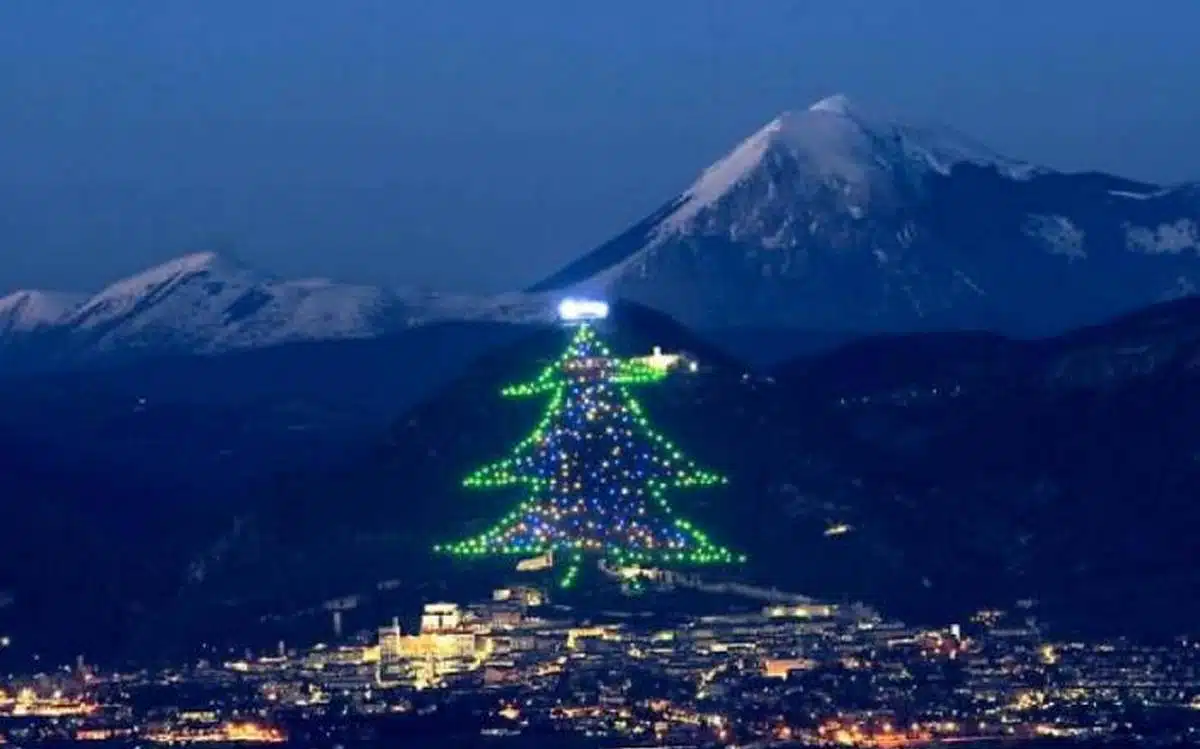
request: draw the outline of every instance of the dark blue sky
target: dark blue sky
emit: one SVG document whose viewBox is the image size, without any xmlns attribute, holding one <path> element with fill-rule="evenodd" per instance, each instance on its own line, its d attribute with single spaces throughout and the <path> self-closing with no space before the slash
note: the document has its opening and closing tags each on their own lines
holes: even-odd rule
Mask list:
<svg viewBox="0 0 1200 749">
<path fill-rule="evenodd" d="M 950 124 L 1004 153 L 1065 169 L 1096 168 L 1157 182 L 1200 178 L 1200 53 L 1196 52 L 1200 2 L 1187 0 L 685 0 L 3 0 L 0 4 L 0 291 L 20 285 L 87 289 L 182 252 L 224 245 L 253 265 L 285 274 L 319 274 L 352 280 L 491 291 L 531 282 L 618 231 L 685 186 L 697 171 L 783 109 L 802 107 L 830 93 L 846 92 L 862 107 L 911 121 Z"/>
</svg>

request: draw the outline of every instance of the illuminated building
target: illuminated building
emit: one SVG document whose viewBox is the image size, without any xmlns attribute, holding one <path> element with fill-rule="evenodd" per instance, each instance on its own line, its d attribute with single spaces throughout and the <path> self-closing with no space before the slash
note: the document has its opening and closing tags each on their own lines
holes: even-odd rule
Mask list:
<svg viewBox="0 0 1200 749">
<path fill-rule="evenodd" d="M 491 646 L 489 641 L 464 625 L 464 618 L 457 604 L 437 603 L 426 605 L 421 618 L 421 633 L 413 635 L 402 635 L 398 622 L 379 630 L 377 680 L 382 683 L 409 683 L 418 686 L 432 686 L 446 676 L 464 673 L 478 669 Z"/>
<path fill-rule="evenodd" d="M 568 630 L 567 635 L 567 649 L 575 649 L 579 647 L 581 641 L 590 638 L 609 639 L 607 638 L 617 637 L 616 628 L 611 626 L 593 626 L 595 627 L 573 628 Z"/>
<path fill-rule="evenodd" d="M 134 732 L 132 728 L 81 728 L 77 730 L 74 735 L 74 739 L 79 742 L 100 741 L 107 742 L 131 737 Z M 5 743 L 0 739 L 0 744 Z"/>
<path fill-rule="evenodd" d="M 422 633 L 450 631 L 458 630 L 462 625 L 462 615 L 458 604 L 452 603 L 433 603 L 425 605 L 421 618 L 420 629 Z"/>
<path fill-rule="evenodd" d="M 308 676 L 318 682 L 326 689 L 345 691 L 361 691 L 369 689 L 376 680 L 378 664 L 381 659 L 381 648 L 376 646 L 353 645 L 330 648 L 321 645 L 314 649 L 302 660 Z"/>
<path fill-rule="evenodd" d="M 766 659 L 763 663 L 763 674 L 768 677 L 773 678 L 786 679 L 791 672 L 796 671 L 804 671 L 811 670 L 816 665 L 813 660 L 801 658 L 788 658 L 784 659 Z"/>
<path fill-rule="evenodd" d="M 552 550 L 538 556 L 520 560 L 516 566 L 517 571 L 522 572 L 533 572 L 540 571 L 552 568 L 554 563 L 553 552 Z"/>
<path fill-rule="evenodd" d="M 833 617 L 839 612 L 835 605 L 820 603 L 805 603 L 803 604 L 782 605 L 769 607 L 765 612 L 769 618 L 789 618 L 808 619 Z"/>
<path fill-rule="evenodd" d="M 0 699 L 0 705 L 5 706 L 13 717 L 35 717 L 52 718 L 85 716 L 96 712 L 98 706 L 80 697 L 65 696 L 61 691 L 55 691 L 47 696 L 38 695 L 33 689 L 25 688 L 19 690 L 12 700 Z"/>
<path fill-rule="evenodd" d="M 282 743 L 287 740 L 283 733 L 275 728 L 252 722 L 234 722 L 230 721 L 214 726 L 201 727 L 175 726 L 162 726 L 153 728 L 144 733 L 144 738 L 152 743 L 175 744 L 200 743 L 251 743 L 255 744 Z"/>
<path fill-rule="evenodd" d="M 508 588 L 501 588 L 493 591 L 493 602 L 513 601 L 527 607 L 534 607 L 543 605 L 546 601 L 544 593 L 540 589 L 524 586 L 517 586 Z"/>
<path fill-rule="evenodd" d="M 666 353 L 658 346 L 654 346 L 651 354 L 635 358 L 632 360 L 640 363 L 653 370 L 665 373 L 674 370 L 681 370 L 691 373 L 697 373 L 700 368 L 699 362 L 689 355 L 678 353 Z"/>
<path fill-rule="evenodd" d="M 433 658 L 448 661 L 473 660 L 477 651 L 477 635 L 473 633 L 449 632 L 437 632 L 401 637 L 398 646 L 398 656 L 403 659 L 422 659 Z"/>
</svg>

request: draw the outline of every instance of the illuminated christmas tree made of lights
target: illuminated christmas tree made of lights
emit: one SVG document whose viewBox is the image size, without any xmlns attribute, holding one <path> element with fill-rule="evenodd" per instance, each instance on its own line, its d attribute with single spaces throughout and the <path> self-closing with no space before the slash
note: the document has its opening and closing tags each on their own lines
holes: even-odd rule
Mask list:
<svg viewBox="0 0 1200 749">
<path fill-rule="evenodd" d="M 531 382 L 506 388 L 501 394 L 511 397 L 548 396 L 548 405 L 534 431 L 514 448 L 509 457 L 478 469 L 464 480 L 464 486 L 483 488 L 520 486 L 527 497 L 495 526 L 478 536 L 436 548 L 460 556 L 514 555 L 529 556 L 549 553 L 570 564 L 562 585 L 571 584 L 585 555 L 599 558 L 611 566 L 654 565 L 669 566 L 741 562 L 745 558 L 711 542 L 703 532 L 673 512 L 664 495 L 673 488 L 703 487 L 725 483 L 725 479 L 698 468 L 666 439 L 651 428 L 641 407 L 629 392 L 632 386 L 656 382 L 667 372 L 638 359 L 615 359 L 588 324 L 579 325 L 565 353 Z"/>
</svg>

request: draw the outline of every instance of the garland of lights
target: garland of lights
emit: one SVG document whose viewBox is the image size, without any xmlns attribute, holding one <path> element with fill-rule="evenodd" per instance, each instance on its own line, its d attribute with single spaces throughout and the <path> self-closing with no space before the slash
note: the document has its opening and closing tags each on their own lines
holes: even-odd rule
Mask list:
<svg viewBox="0 0 1200 749">
<path fill-rule="evenodd" d="M 561 554 L 571 564 L 561 584 L 568 588 L 575 580 L 583 554 L 600 556 L 619 566 L 649 563 L 680 564 L 734 563 L 746 559 L 712 542 L 700 529 L 674 514 L 664 496 L 669 489 L 726 484 L 726 479 L 699 468 L 650 426 L 641 405 L 630 394 L 628 386 L 657 382 L 667 375 L 665 371 L 637 360 L 615 359 L 589 326 L 581 325 L 564 354 L 531 382 L 503 389 L 507 398 L 550 394 L 548 405 L 533 432 L 517 444 L 507 458 L 475 470 L 462 482 L 466 487 L 485 488 L 522 485 L 527 498 L 483 534 L 434 549 L 459 556 Z"/>
</svg>

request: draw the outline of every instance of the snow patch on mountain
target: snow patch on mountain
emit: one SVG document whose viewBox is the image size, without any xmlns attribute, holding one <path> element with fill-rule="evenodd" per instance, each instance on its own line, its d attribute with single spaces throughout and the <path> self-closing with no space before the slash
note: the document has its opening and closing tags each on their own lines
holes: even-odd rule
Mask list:
<svg viewBox="0 0 1200 749">
<path fill-rule="evenodd" d="M 1179 254 L 1190 249 L 1200 254 L 1200 227 L 1195 220 L 1183 218 L 1169 223 L 1160 224 L 1156 227 L 1125 226 L 1127 249 L 1148 254 Z"/>
<path fill-rule="evenodd" d="M 1166 188 L 1147 192 L 1136 192 L 1121 190 L 1109 190 L 1108 194 L 1112 196 L 1134 200 L 1148 200 L 1166 195 L 1172 192 L 1172 188 Z"/>
<path fill-rule="evenodd" d="M 1046 215 L 1034 214 L 1027 218 L 1025 226 L 1026 234 L 1043 244 L 1049 252 L 1066 256 L 1072 260 L 1085 258 L 1087 254 L 1084 248 L 1085 233 L 1069 219 L 1060 215 Z"/>
<path fill-rule="evenodd" d="M 36 290 L 21 290 L 0 298 L 0 336 L 7 333 L 28 332 L 54 324 L 80 305 L 87 299 L 86 295 Z"/>
</svg>

